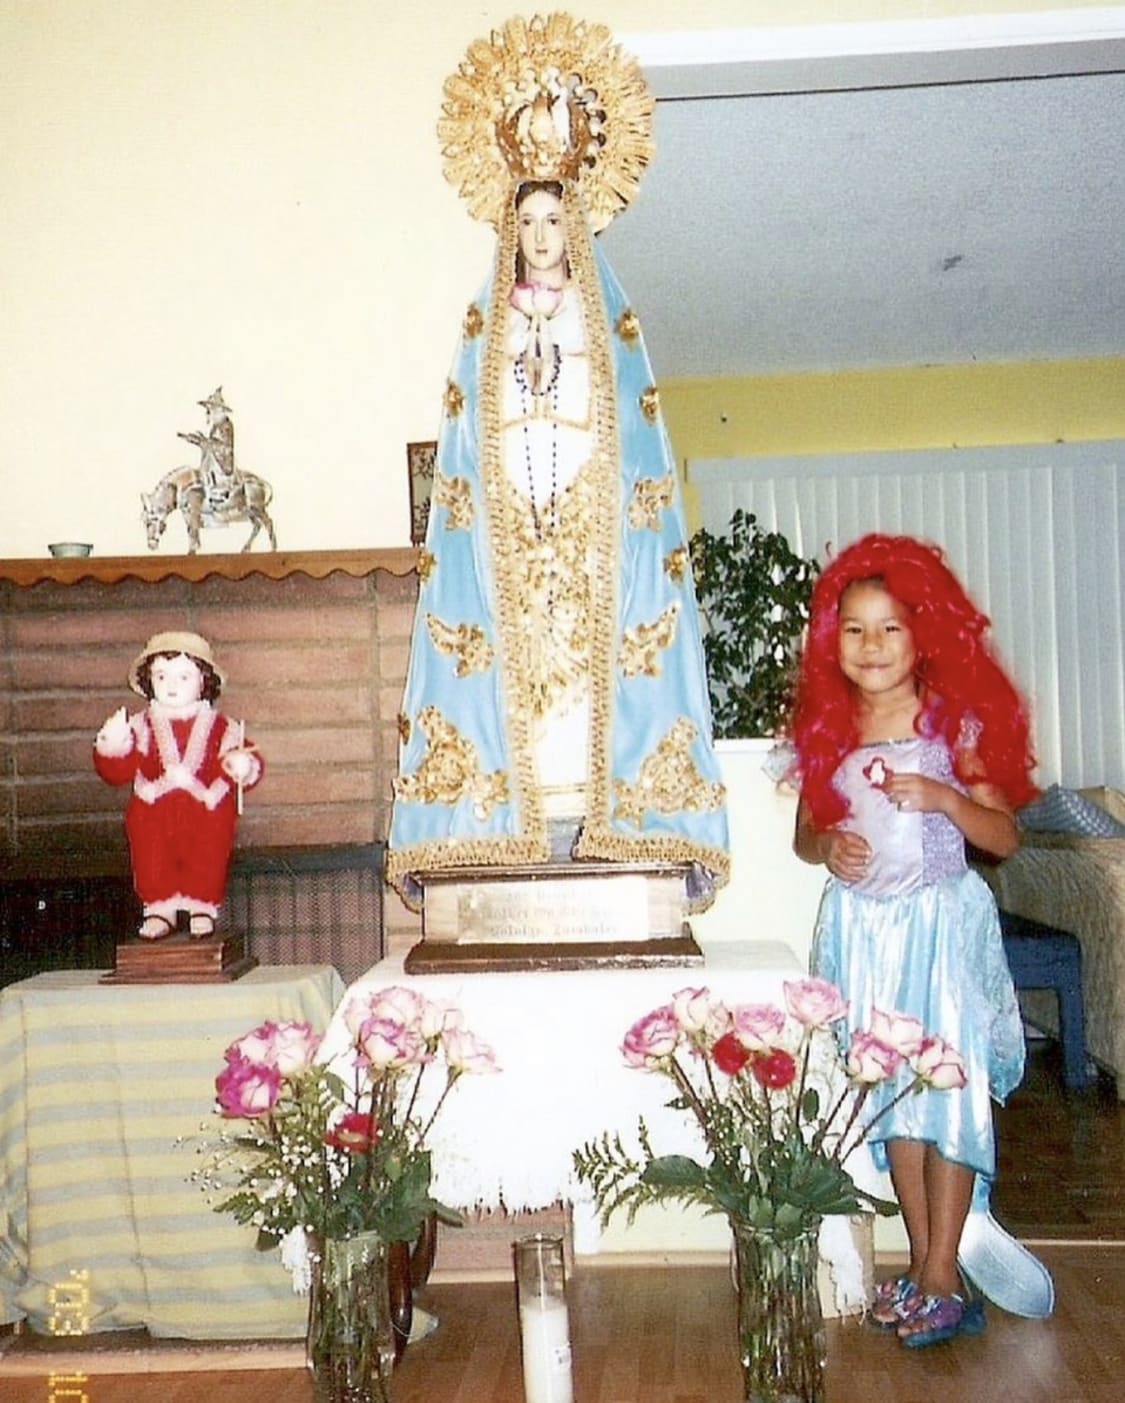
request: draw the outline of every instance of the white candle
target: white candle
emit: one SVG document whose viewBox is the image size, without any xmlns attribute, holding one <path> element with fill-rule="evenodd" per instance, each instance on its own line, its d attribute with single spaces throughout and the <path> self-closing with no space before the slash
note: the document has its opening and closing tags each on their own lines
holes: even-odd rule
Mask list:
<svg viewBox="0 0 1125 1403">
<path fill-rule="evenodd" d="M 523 1359 L 525 1403 L 573 1403 L 573 1396 L 568 1313 L 565 1300 L 547 1298 L 520 1305 L 520 1319 Z"/>
</svg>

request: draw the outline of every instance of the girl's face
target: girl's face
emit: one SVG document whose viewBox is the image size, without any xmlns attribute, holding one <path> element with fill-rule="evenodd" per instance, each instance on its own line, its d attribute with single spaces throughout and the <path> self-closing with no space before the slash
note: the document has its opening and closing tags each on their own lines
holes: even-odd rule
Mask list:
<svg viewBox="0 0 1125 1403">
<path fill-rule="evenodd" d="M 536 189 L 522 200 L 517 211 L 519 248 L 529 275 L 537 280 L 559 287 L 565 279 L 566 228 L 561 198 L 548 191 Z"/>
<path fill-rule="evenodd" d="M 848 586 L 841 595 L 838 625 L 838 658 L 841 669 L 849 681 L 863 694 L 886 696 L 896 691 L 915 692 L 914 674 L 917 654 L 907 611 L 899 601 L 875 581 L 859 581 Z"/>
<path fill-rule="evenodd" d="M 171 708 L 183 707 L 199 700 L 203 689 L 203 676 L 201 670 L 194 660 L 183 654 L 172 658 L 156 657 L 151 664 L 150 675 L 153 697 L 158 703 Z"/>
</svg>

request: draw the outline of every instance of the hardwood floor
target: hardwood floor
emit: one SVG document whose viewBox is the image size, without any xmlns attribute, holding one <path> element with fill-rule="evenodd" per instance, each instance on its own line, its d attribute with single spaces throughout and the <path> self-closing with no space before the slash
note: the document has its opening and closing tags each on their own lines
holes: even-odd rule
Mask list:
<svg viewBox="0 0 1125 1403">
<path fill-rule="evenodd" d="M 1030 1044 L 1025 1079 L 1007 1105 L 996 1113 L 999 1171 L 993 1199 L 995 1213 L 1010 1231 L 1025 1240 L 1101 1240 L 1125 1243 L 1125 1185 L 1121 1176 L 1125 1160 L 1125 1105 L 1118 1101 L 1113 1083 L 1104 1073 L 1094 1085 L 1084 1091 L 1063 1091 L 1058 1044 L 1042 1039 Z"/>
<path fill-rule="evenodd" d="M 856 1320 L 828 1322 L 827 1403 L 986 1403 L 999 1397 L 1020 1403 L 1118 1403 L 1125 1360 L 1125 1248 L 1055 1245 L 1041 1253 L 1056 1275 L 1060 1306 L 1050 1321 L 1026 1321 L 992 1310 L 985 1335 L 913 1353 Z M 736 1354 L 733 1299 L 727 1270 L 717 1267 L 585 1268 L 570 1283 L 576 1403 L 741 1403 L 740 1372 Z M 503 1283 L 430 1286 L 422 1298 L 442 1321 L 436 1333 L 408 1350 L 394 1381 L 394 1403 L 523 1403 L 517 1317 L 512 1286 Z M 313 1383 L 302 1369 L 235 1372 L 93 1375 L 88 1378 L 13 1377 L 0 1379 L 3 1403 L 233 1403 L 314 1403 Z"/>
<path fill-rule="evenodd" d="M 1025 1321 L 990 1308 L 985 1335 L 913 1353 L 857 1320 L 828 1322 L 827 1403 L 991 1403 L 1115 1403 L 1125 1392 L 1125 1203 L 1119 1180 L 1125 1147 L 1125 1111 L 1106 1082 L 1082 1093 L 1062 1093 L 1054 1045 L 1034 1045 L 1024 1085 L 997 1117 L 1001 1171 L 995 1207 L 1009 1227 L 1042 1244 L 1035 1248 L 1056 1276 L 1057 1311 L 1049 1321 Z M 576 1403 L 741 1403 L 730 1274 L 722 1267 L 621 1268 L 579 1265 L 570 1284 Z M 437 1332 L 409 1349 L 394 1381 L 394 1403 L 523 1403 L 518 1325 L 512 1284 L 431 1284 L 418 1298 L 441 1319 Z M 311 1378 L 300 1368 L 263 1371 L 0 1377 L 2 1403 L 314 1403 Z"/>
</svg>

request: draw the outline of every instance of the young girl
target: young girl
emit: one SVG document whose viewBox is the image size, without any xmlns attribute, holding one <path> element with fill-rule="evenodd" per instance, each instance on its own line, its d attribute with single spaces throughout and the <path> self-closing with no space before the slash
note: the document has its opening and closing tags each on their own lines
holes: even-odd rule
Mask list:
<svg viewBox="0 0 1125 1403">
<path fill-rule="evenodd" d="M 842 986 L 850 1001 L 849 1028 L 869 1025 L 872 1007 L 908 1013 L 962 1052 L 969 1075 L 965 1089 L 908 1096 L 878 1122 L 875 1162 L 890 1171 L 910 1242 L 909 1270 L 878 1286 L 872 1316 L 913 1348 L 984 1329 L 983 1302 L 964 1290 L 957 1266 L 973 1271 L 961 1236 L 972 1206 L 987 1212 L 987 1187 L 996 1170 L 989 1094 L 1002 1102 L 1022 1077 L 1024 1048 L 1020 1018 L 990 890 L 966 864 L 965 844 L 1002 858 L 1019 846 L 1013 809 L 1034 796 L 1028 722 L 1022 700 L 983 640 L 988 620 L 974 607 L 936 548 L 907 537 L 869 535 L 839 554 L 817 579 L 792 728 L 802 789 L 794 845 L 801 859 L 829 869 L 813 942 L 814 971 Z M 1009 1305 L 1022 1294 L 1006 1291 L 1007 1276 L 1030 1270 L 1034 1297 L 1042 1269 L 990 1219 L 990 1247 L 1010 1244 L 998 1287 L 985 1267 L 977 1284 Z M 869 1103 L 873 1115 L 893 1096 L 894 1085 Z"/>
<path fill-rule="evenodd" d="M 187 911 L 192 937 L 210 936 L 224 895 L 238 812 L 237 791 L 255 785 L 262 776 L 263 762 L 235 724 L 212 708 L 225 681 L 206 640 L 194 633 L 168 632 L 152 636 L 129 670 L 130 686 L 150 702 L 144 710 L 127 717 L 124 706 L 109 717 L 95 739 L 94 760 L 99 775 L 110 784 L 133 783 L 125 819 L 135 887 L 144 909 L 138 935 L 154 940 L 174 933 L 179 910 Z"/>
</svg>

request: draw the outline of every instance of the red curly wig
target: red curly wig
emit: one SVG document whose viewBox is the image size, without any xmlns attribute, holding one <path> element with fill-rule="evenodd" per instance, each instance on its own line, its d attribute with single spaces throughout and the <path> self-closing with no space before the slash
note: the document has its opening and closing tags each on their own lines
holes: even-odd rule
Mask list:
<svg viewBox="0 0 1125 1403">
<path fill-rule="evenodd" d="M 958 777 L 964 784 L 987 782 L 997 786 L 1015 808 L 1029 801 L 1037 792 L 1029 777 L 1035 763 L 1030 744 L 1028 715 L 1023 700 L 992 653 L 984 637 L 990 621 L 972 604 L 938 547 L 909 537 L 871 533 L 844 550 L 821 572 L 812 594 L 809 631 L 800 666 L 792 726 L 803 797 L 816 827 L 829 828 L 847 814 L 848 804 L 831 783 L 841 761 L 858 743 L 853 691 L 838 662 L 838 621 L 841 596 L 851 583 L 876 581 L 907 610 L 917 655 L 916 676 L 923 705 L 915 725 L 920 734 L 943 737 L 950 749 Z M 965 772 L 966 756 L 958 744 L 964 722 L 971 717 L 980 727 L 971 773 Z"/>
</svg>

